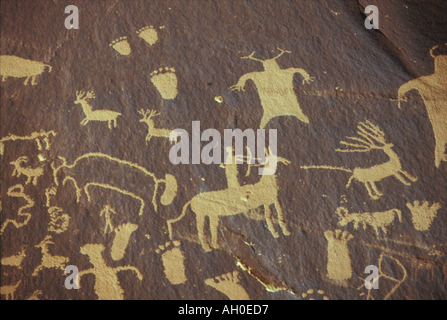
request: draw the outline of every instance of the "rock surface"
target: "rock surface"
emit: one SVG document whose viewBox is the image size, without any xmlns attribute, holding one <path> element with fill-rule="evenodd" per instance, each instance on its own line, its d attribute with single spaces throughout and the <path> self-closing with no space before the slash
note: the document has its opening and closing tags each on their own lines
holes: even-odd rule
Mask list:
<svg viewBox="0 0 447 320">
<path fill-rule="evenodd" d="M 1 1 L 1 166 L 1 299 L 255 299 L 278 300 L 321 299 L 447 299 L 447 168 L 445 146 L 447 139 L 447 3 L 440 1 L 324 0 L 263 0 L 63 1 Z M 200 132 L 213 127 L 224 137 L 224 129 L 276 129 L 278 165 L 274 175 L 259 177 L 257 167 L 242 165 L 172 164 L 169 155 L 173 145 L 168 138 L 172 129 L 182 129 L 192 135 L 193 121 L 200 121 Z M 67 265 L 75 265 L 80 272 L 79 291 L 64 288 Z M 379 9 L 379 30 L 366 30 L 364 9 L 371 4 Z M 365 289 L 365 268 L 371 264 L 379 268 L 379 290 Z M 67 30 L 64 25 L 68 4 L 79 8 L 79 29 Z"/>
</svg>

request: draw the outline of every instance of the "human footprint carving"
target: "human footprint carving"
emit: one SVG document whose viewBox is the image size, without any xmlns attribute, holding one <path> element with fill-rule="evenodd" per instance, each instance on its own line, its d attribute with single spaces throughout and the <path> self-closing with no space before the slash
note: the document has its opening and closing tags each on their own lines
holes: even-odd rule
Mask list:
<svg viewBox="0 0 447 320">
<path fill-rule="evenodd" d="M 116 227 L 115 232 L 115 237 L 112 246 L 111 251 L 111 255 L 113 260 L 117 261 L 121 260 L 124 256 L 124 254 L 129 242 L 131 234 L 138 229 L 138 225 L 129 223 Z"/>
<path fill-rule="evenodd" d="M 350 279 L 352 277 L 352 273 L 351 260 L 349 255 L 349 251 L 348 247 L 347 242 L 354 238 L 354 236 L 350 235 L 347 231 L 343 232 L 340 230 L 336 230 L 335 233 L 332 231 L 326 231 L 324 234 L 328 242 L 328 262 L 327 266 L 328 274 L 327 273 L 328 278 L 334 281 L 338 285 L 343 286 L 347 286 L 346 280 Z"/>
<path fill-rule="evenodd" d="M 158 34 L 156 30 L 155 30 L 153 26 L 148 27 L 148 26 L 145 27 L 137 31 L 137 34 L 144 40 L 149 44 L 152 46 L 153 45 L 158 41 Z"/>
<path fill-rule="evenodd" d="M 178 81 L 175 72 L 176 72 L 174 68 L 164 67 L 166 68 L 161 68 L 152 72 L 151 75 L 152 76 L 151 81 L 155 86 L 161 95 L 163 99 L 168 100 L 175 99 L 178 93 L 177 88 Z"/>
<path fill-rule="evenodd" d="M 179 247 L 181 243 L 180 241 L 174 241 L 172 242 L 168 242 L 164 245 L 159 246 L 159 248 L 155 250 L 157 253 L 162 255 L 162 260 L 165 274 L 167 278 L 173 285 L 177 285 L 185 283 L 187 280 L 185 273 L 184 259 L 185 259 Z"/>
<path fill-rule="evenodd" d="M 433 221 L 437 214 L 437 212 L 441 207 L 440 203 L 435 203 L 429 207 L 429 202 L 425 201 L 421 204 L 418 200 L 413 203 L 415 204 L 407 203 L 407 206 L 410 210 L 412 214 L 412 220 L 416 230 L 423 231 L 428 231 Z"/>
<path fill-rule="evenodd" d="M 231 300 L 250 300 L 249 296 L 244 288 L 239 284 L 238 273 L 239 272 L 235 271 L 213 278 L 206 279 L 204 283 L 211 287 L 224 294 Z"/>
<path fill-rule="evenodd" d="M 120 37 L 112 42 L 109 46 L 116 50 L 116 51 L 122 55 L 126 56 L 130 54 L 131 53 L 131 49 L 126 37 Z"/>
</svg>

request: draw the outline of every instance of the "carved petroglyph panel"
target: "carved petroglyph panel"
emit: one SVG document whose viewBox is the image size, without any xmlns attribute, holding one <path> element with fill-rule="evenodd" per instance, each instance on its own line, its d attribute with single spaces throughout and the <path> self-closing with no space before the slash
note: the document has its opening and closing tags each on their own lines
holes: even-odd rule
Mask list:
<svg viewBox="0 0 447 320">
<path fill-rule="evenodd" d="M 192 1 L 134 0 L 78 1 L 80 30 L 66 30 L 61 23 L 67 1 L 1 1 L 0 36 L 0 132 L 1 210 L 0 217 L 1 299 L 77 300 L 102 299 L 181 300 L 233 299 L 246 300 L 447 299 L 447 195 L 445 134 L 447 32 L 442 0 L 409 1 L 403 6 L 395 1 L 375 0 L 381 19 L 380 32 L 364 29 L 364 9 L 368 0 L 298 1 Z M 213 142 L 190 137 L 198 120 L 202 130 L 215 129 L 222 139 L 226 129 L 276 129 L 278 164 L 271 176 L 260 176 L 257 169 L 272 172 L 259 162 L 273 144 L 267 131 L 264 145 L 243 149 L 245 157 L 235 157 L 233 147 L 219 145 L 213 134 Z M 202 163 L 174 165 L 170 160 L 170 151 L 189 140 L 189 156 L 197 155 L 193 146 L 199 146 Z M 364 285 L 365 266 L 378 266 L 380 290 L 367 290 Z M 75 264 L 80 272 L 80 290 L 65 289 L 66 266 Z M 209 163 L 208 159 L 227 159 L 231 155 L 231 164 Z M 166 315 L 178 309 L 164 309 Z"/>
</svg>

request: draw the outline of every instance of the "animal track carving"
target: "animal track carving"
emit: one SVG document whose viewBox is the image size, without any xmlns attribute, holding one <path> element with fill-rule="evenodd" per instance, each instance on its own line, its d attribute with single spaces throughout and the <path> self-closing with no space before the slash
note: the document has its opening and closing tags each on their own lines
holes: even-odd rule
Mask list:
<svg viewBox="0 0 447 320">
<path fill-rule="evenodd" d="M 429 203 L 425 200 L 421 205 L 420 201 L 415 201 L 414 204 L 408 203 L 407 202 L 407 206 L 410 210 L 412 214 L 412 220 L 416 230 L 423 231 L 428 231 L 433 221 L 437 214 L 437 212 L 441 207 L 440 203 L 435 203 L 429 207 Z"/>
<path fill-rule="evenodd" d="M 155 250 L 157 253 L 162 255 L 162 260 L 164 268 L 164 272 L 167 278 L 173 285 L 177 285 L 185 283 L 187 280 L 185 273 L 184 259 L 185 259 L 183 254 L 179 247 L 180 247 L 181 241 L 174 241 L 172 242 L 168 242 L 164 245 L 159 246 L 159 248 Z"/>
<path fill-rule="evenodd" d="M 158 34 L 156 30 L 155 30 L 153 26 L 148 27 L 148 26 L 145 27 L 137 31 L 137 34 L 149 44 L 152 46 L 153 45 L 158 41 Z"/>
<path fill-rule="evenodd" d="M 336 232 L 330 231 L 326 231 L 324 234 L 328 242 L 328 262 L 327 267 L 328 273 L 327 275 L 329 279 L 333 280 L 335 284 L 342 286 L 347 286 L 346 280 L 350 279 L 352 275 L 351 259 L 349 255 L 349 249 L 347 243 L 354 237 L 347 232 L 348 231 L 343 232 L 340 230 L 336 230 Z"/>
<path fill-rule="evenodd" d="M 44 72 L 48 66 L 48 72 L 52 72 L 52 66 L 39 62 L 8 55 L 0 55 L 0 76 L 2 76 L 2 82 L 6 81 L 7 77 L 11 77 L 20 78 L 27 77 L 23 85 L 28 85 L 31 79 L 31 85 L 37 85 L 36 81 L 36 77 Z"/>
<path fill-rule="evenodd" d="M 231 300 L 250 300 L 249 296 L 246 291 L 239 283 L 238 275 L 239 275 L 238 271 L 235 271 L 213 278 L 206 279 L 204 283 L 211 287 L 224 294 Z"/>
<path fill-rule="evenodd" d="M 161 68 L 152 72 L 151 75 L 152 76 L 151 81 L 155 86 L 161 95 L 163 99 L 167 100 L 171 100 L 176 98 L 178 93 L 177 88 L 178 82 L 177 77 L 175 73 L 176 72 L 174 68 L 164 67 L 166 68 Z"/>
<path fill-rule="evenodd" d="M 119 54 L 126 56 L 130 54 L 131 54 L 131 48 L 127 40 L 127 37 L 120 37 L 112 42 L 109 46 L 116 50 Z"/>
<path fill-rule="evenodd" d="M 302 294 L 302 298 L 304 299 L 311 300 L 317 300 L 317 298 L 321 298 L 322 295 L 323 300 L 330 300 L 329 297 L 328 297 L 324 295 L 326 293 L 322 290 L 320 290 L 316 291 L 312 289 L 309 289 L 307 292 Z M 317 293 L 318 295 L 318 296 L 316 295 Z"/>
</svg>

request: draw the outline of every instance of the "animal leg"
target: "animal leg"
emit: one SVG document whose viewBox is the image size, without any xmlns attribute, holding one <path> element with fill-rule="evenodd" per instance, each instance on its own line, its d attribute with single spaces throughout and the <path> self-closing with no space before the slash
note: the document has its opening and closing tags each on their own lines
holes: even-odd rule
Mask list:
<svg viewBox="0 0 447 320">
<path fill-rule="evenodd" d="M 215 249 L 219 249 L 218 238 L 218 234 L 219 218 L 217 217 L 211 217 L 210 215 L 210 228 L 212 239 L 212 247 Z"/>
<path fill-rule="evenodd" d="M 377 200 L 380 198 L 379 196 L 374 194 L 372 189 L 371 188 L 369 184 L 373 185 L 372 184 L 372 183 L 368 181 L 366 183 L 365 181 L 365 186 L 367 189 L 368 193 L 372 199 Z"/>
<path fill-rule="evenodd" d="M 30 183 L 31 182 L 31 178 L 33 177 L 29 176 L 28 177 L 28 178 L 26 182 L 25 183 L 26 185 Z"/>
<path fill-rule="evenodd" d="M 28 83 L 30 78 L 32 77 L 30 76 L 28 77 L 27 77 L 24 83 L 24 85 L 28 85 L 26 84 Z"/>
<path fill-rule="evenodd" d="M 414 177 L 405 171 L 402 170 L 398 171 L 411 181 L 414 182 L 415 182 L 419 179 L 415 177 Z"/>
<path fill-rule="evenodd" d="M 287 226 L 285 221 L 283 212 L 279 202 L 275 202 L 275 207 L 278 213 L 278 218 L 280 226 L 284 235 L 291 235 L 291 233 L 292 232 L 288 231 Z"/>
<path fill-rule="evenodd" d="M 108 125 L 109 129 L 112 129 L 112 120 L 110 120 L 109 122 L 108 120 Z"/>
<path fill-rule="evenodd" d="M 198 236 L 203 248 L 206 252 L 208 252 L 212 251 L 212 249 L 207 242 L 204 230 L 205 228 L 205 215 L 197 214 L 196 215 L 196 220 L 198 232 Z"/>
<path fill-rule="evenodd" d="M 36 76 L 32 76 L 31 80 L 32 78 L 31 84 L 33 85 L 37 85 L 36 78 Z"/>
<path fill-rule="evenodd" d="M 265 216 L 268 228 L 274 238 L 278 238 L 279 236 L 279 234 L 275 231 L 271 215 L 271 211 L 269 205 L 264 205 Z"/>
<path fill-rule="evenodd" d="M 87 125 L 89 121 L 86 117 L 84 120 L 82 120 L 80 124 L 83 126 Z"/>
<path fill-rule="evenodd" d="M 40 271 L 43 270 L 44 266 L 43 264 L 41 265 L 39 265 L 34 271 L 32 275 L 33 276 L 37 276 Z"/>
<path fill-rule="evenodd" d="M 377 196 L 379 197 L 383 196 L 383 193 L 378 190 L 375 183 L 371 181 L 370 183 L 372 187 L 372 188 Z"/>
<path fill-rule="evenodd" d="M 409 186 L 412 184 L 408 182 L 407 182 L 403 176 L 398 172 L 396 172 L 394 176 L 405 185 Z"/>
<path fill-rule="evenodd" d="M 39 177 L 35 176 L 33 178 L 33 185 L 35 185 L 36 187 L 37 183 L 37 178 Z"/>
</svg>

